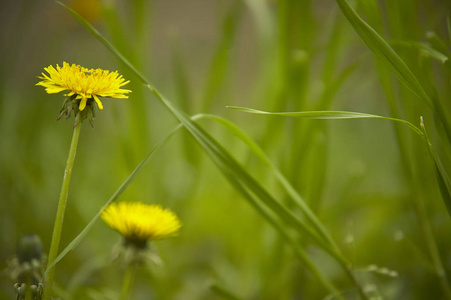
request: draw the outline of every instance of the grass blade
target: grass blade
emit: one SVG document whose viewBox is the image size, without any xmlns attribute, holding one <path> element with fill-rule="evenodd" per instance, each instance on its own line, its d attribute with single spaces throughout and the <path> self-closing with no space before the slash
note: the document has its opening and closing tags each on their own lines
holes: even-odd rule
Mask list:
<svg viewBox="0 0 451 300">
<path fill-rule="evenodd" d="M 449 40 L 451 43 L 451 12 L 449 12 L 447 18 L 447 24 L 448 34 Z"/>
<path fill-rule="evenodd" d="M 342 111 L 314 111 L 292 112 L 270 112 L 258 110 L 250 108 L 239 107 L 235 106 L 228 106 L 228 108 L 250 113 L 281 116 L 296 117 L 300 118 L 321 119 L 333 119 L 331 120 L 340 119 L 381 119 L 394 121 L 402 123 L 406 125 L 416 133 L 422 137 L 423 133 L 420 129 L 411 123 L 405 120 L 394 118 L 375 115 L 363 113 L 356 112 Z"/>
<path fill-rule="evenodd" d="M 399 80 L 430 107 L 437 115 L 439 120 L 443 125 L 448 139 L 451 140 L 451 125 L 446 115 L 445 111 L 436 95 L 432 94 L 428 94 L 417 78 L 406 64 L 384 39 L 370 26 L 363 20 L 349 4 L 346 0 L 336 0 L 343 13 L 355 30 L 373 53 L 378 58 L 394 73 Z"/>
<path fill-rule="evenodd" d="M 407 65 L 382 37 L 358 15 L 354 9 L 349 4 L 346 0 L 336 0 L 341 10 L 354 29 L 373 53 L 376 56 L 390 69 L 403 84 L 407 86 L 410 90 L 431 107 L 433 106 L 430 98 L 418 80 Z"/>
<path fill-rule="evenodd" d="M 436 169 L 437 179 L 441 194 L 449 215 L 451 216 L 451 181 L 447 173 L 445 168 L 442 163 L 435 151 L 429 139 L 424 125 L 423 118 L 421 118 L 420 126 L 424 134 L 424 139 L 428 147 L 429 152 L 434 161 Z"/>
<path fill-rule="evenodd" d="M 443 64 L 450 58 L 445 54 L 437 50 L 425 43 L 412 41 L 408 42 L 402 41 L 395 41 L 390 43 L 395 46 L 403 46 L 416 49 L 417 50 L 422 52 L 422 54 L 426 55 L 426 56 L 436 60 Z"/>
</svg>

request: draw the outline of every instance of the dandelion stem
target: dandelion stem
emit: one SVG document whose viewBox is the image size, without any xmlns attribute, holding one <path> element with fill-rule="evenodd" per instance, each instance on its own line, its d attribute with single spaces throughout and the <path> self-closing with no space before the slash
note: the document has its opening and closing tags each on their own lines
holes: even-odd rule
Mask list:
<svg viewBox="0 0 451 300">
<path fill-rule="evenodd" d="M 79 121 L 73 130 L 73 134 L 67 162 L 64 174 L 63 181 L 58 204 L 57 212 L 55 220 L 48 260 L 48 268 L 52 263 L 57 255 L 60 241 L 66 204 L 67 202 L 71 176 L 76 154 L 82 121 Z M 54 265 L 48 272 L 46 279 L 43 300 L 49 300 L 51 295 L 55 269 Z"/>
<path fill-rule="evenodd" d="M 127 266 L 124 276 L 124 279 L 120 297 L 120 300 L 125 300 L 129 298 L 129 296 L 132 284 L 135 274 L 135 267 L 132 265 L 128 265 L 130 266 Z"/>
<path fill-rule="evenodd" d="M 32 292 L 30 288 L 30 285 L 27 284 L 27 288 L 25 294 L 25 300 L 33 300 L 33 297 Z"/>
</svg>

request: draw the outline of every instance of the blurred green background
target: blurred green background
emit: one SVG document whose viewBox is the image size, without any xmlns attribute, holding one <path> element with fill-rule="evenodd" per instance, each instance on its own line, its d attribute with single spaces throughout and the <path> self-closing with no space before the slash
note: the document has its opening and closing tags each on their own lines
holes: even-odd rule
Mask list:
<svg viewBox="0 0 451 300">
<path fill-rule="evenodd" d="M 63 1 L 87 19 L 123 53 L 171 101 L 188 114 L 208 113 L 223 117 L 233 122 L 258 144 L 312 208 L 356 270 L 357 277 L 370 292 L 385 299 L 446 299 L 432 262 L 425 225 L 418 220 L 422 215 L 430 226 L 445 271 L 451 272 L 451 223 L 439 191 L 433 163 L 420 139 L 408 129 L 385 120 L 307 120 L 255 115 L 227 109 L 229 105 L 250 107 L 270 111 L 345 110 L 402 118 L 418 126 L 420 116 L 424 116 L 431 138 L 445 166 L 449 171 L 451 146 L 435 112 L 401 84 L 370 52 L 332 0 L 310 1 L 217 0 L 91 1 Z M 94 130 L 84 122 L 73 173 L 60 250 L 64 248 L 87 224 L 154 145 L 178 123 L 137 78 L 62 7 L 52 1 L 1 1 L 0 140 L 0 268 L 5 270 L 7 261 L 14 256 L 18 239 L 26 233 L 37 233 L 48 250 L 74 119 L 55 121 L 64 98 L 63 94 L 47 95 L 42 87 L 35 86 L 44 67 L 69 62 L 92 68 L 117 70 L 132 82 L 125 87 L 133 91 L 129 99 L 104 99 L 104 111 L 97 111 Z M 186 131 L 180 130 L 153 158 L 119 199 L 161 204 L 175 211 L 184 224 L 179 237 L 157 242 L 152 245 L 162 258 L 162 266 L 150 265 L 140 270 L 133 286 L 133 299 L 323 299 L 330 294 L 295 256 L 292 250 L 227 181 Z M 390 43 L 425 87 L 441 103 L 445 117 L 450 115 L 450 67 L 416 44 L 421 43 L 449 57 L 450 37 L 447 28 L 447 15 L 451 8 L 450 1 L 384 1 L 360 0 L 352 2 L 358 13 Z M 117 299 L 124 271 L 117 265 L 108 262 L 112 248 L 119 240 L 119 235 L 99 221 L 79 246 L 57 265 L 56 280 L 61 299 Z M 209 119 L 199 121 L 200 125 L 220 142 L 277 199 L 299 215 L 271 172 L 237 138 Z M 358 298 L 355 290 L 337 263 L 307 240 L 299 241 L 322 274 L 333 282 L 347 299 Z M 5 273 L 0 282 L 0 299 L 14 299 L 13 281 Z M 396 271 L 397 276 L 388 276 L 380 268 Z"/>
</svg>

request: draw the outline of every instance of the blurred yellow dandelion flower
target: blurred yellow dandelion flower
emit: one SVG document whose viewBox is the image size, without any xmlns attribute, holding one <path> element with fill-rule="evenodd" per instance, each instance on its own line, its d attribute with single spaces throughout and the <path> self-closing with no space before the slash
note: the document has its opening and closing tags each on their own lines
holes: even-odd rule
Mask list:
<svg viewBox="0 0 451 300">
<path fill-rule="evenodd" d="M 75 64 L 70 65 L 63 61 L 63 68 L 56 64 L 56 70 L 52 65 L 43 69 L 49 74 L 41 73 L 43 77 L 37 76 L 43 80 L 35 84 L 45 87 L 48 94 L 58 93 L 62 91 L 69 91 L 65 96 L 70 97 L 74 96 L 79 102 L 78 110 L 83 111 L 87 104 L 88 100 L 94 100 L 100 109 L 104 109 L 99 97 L 123 98 L 128 98 L 127 94 L 132 91 L 120 88 L 128 83 L 117 71 L 112 72 L 98 68 L 99 69 L 88 69 Z"/>
<path fill-rule="evenodd" d="M 163 208 L 159 205 L 151 204 L 146 204 L 139 202 L 121 202 L 109 205 L 101 215 L 102 219 L 112 228 L 116 230 L 123 235 L 125 239 L 139 245 L 144 245 L 147 240 L 156 240 L 175 235 L 181 227 L 181 223 L 176 214 L 169 210 Z"/>
</svg>

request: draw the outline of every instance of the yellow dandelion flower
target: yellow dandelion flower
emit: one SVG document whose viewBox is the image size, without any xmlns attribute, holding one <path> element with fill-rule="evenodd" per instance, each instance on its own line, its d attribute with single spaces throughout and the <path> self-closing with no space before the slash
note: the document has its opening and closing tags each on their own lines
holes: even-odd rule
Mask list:
<svg viewBox="0 0 451 300">
<path fill-rule="evenodd" d="M 126 240 L 133 242 L 138 245 L 145 245 L 146 240 L 155 240 L 164 238 L 175 235 L 181 227 L 181 223 L 176 214 L 169 210 L 163 208 L 159 205 L 151 204 L 146 204 L 139 202 L 121 202 L 109 205 L 101 215 L 102 219 L 112 228 L 116 230 L 124 236 Z"/>
<path fill-rule="evenodd" d="M 62 66 L 56 65 L 56 69 L 52 65 L 43 69 L 49 74 L 41 73 L 43 77 L 39 76 L 37 77 L 43 80 L 35 84 L 45 87 L 48 94 L 58 93 L 64 91 L 69 91 L 65 96 L 72 97 L 79 102 L 78 107 L 80 111 L 84 110 L 88 102 L 94 100 L 100 109 L 104 109 L 99 97 L 124 98 L 128 98 L 127 94 L 132 91 L 120 88 L 128 83 L 117 71 L 112 72 L 98 68 L 99 69 L 88 69 L 75 64 L 70 65 L 64 61 Z"/>
</svg>

